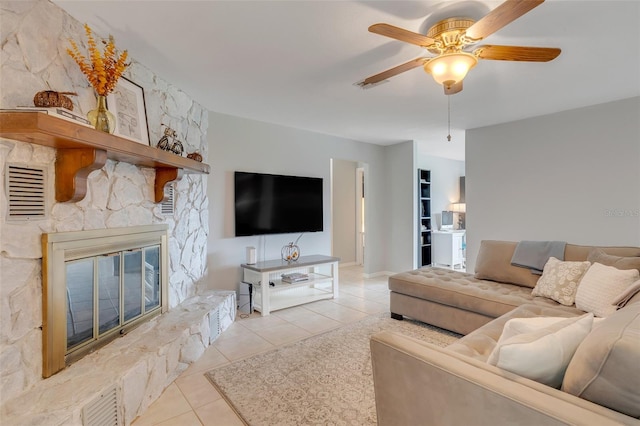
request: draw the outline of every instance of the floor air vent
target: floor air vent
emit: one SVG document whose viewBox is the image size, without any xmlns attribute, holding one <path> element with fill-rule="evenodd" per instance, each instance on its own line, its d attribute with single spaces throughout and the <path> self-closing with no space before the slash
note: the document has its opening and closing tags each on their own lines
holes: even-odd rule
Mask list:
<svg viewBox="0 0 640 426">
<path fill-rule="evenodd" d="M 122 423 L 119 422 L 116 387 L 114 385 L 85 406 L 82 410 L 83 426 L 118 426 Z"/>
<path fill-rule="evenodd" d="M 7 215 L 8 219 L 17 220 L 23 220 L 44 218 L 46 216 L 45 203 L 45 170 L 41 168 L 33 168 L 9 164 L 6 170 L 6 187 L 8 202 L 8 211 Z"/>
</svg>

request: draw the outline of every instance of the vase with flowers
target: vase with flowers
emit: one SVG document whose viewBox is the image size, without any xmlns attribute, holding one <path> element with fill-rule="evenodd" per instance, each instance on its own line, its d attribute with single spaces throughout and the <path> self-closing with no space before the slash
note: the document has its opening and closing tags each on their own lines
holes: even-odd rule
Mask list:
<svg viewBox="0 0 640 426">
<path fill-rule="evenodd" d="M 101 40 L 105 47 L 102 53 L 98 48 L 97 43 L 89 26 L 86 23 L 84 27 L 87 37 L 89 60 L 82 54 L 74 41 L 70 40 L 71 48 L 67 48 L 67 52 L 76 62 L 96 92 L 97 98 L 97 108 L 88 112 L 87 117 L 97 130 L 113 133 L 115 129 L 115 116 L 107 110 L 106 98 L 114 89 L 118 80 L 128 65 L 126 62 L 128 54 L 126 50 L 119 54 L 116 49 L 114 38 L 110 35 L 108 40 Z"/>
</svg>

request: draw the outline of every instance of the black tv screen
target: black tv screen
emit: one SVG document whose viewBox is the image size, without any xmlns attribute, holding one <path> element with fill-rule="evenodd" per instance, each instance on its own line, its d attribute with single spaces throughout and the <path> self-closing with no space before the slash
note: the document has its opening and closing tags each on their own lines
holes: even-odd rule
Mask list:
<svg viewBox="0 0 640 426">
<path fill-rule="evenodd" d="M 236 171 L 234 179 L 235 197 L 235 236 L 242 236 L 310 232 L 323 231 L 323 179 L 319 178 L 253 173 Z"/>
</svg>

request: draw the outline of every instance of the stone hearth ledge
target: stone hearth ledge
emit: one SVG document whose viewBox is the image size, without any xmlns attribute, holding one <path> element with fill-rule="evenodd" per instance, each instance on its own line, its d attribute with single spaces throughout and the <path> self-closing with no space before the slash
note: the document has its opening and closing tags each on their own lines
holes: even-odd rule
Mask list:
<svg viewBox="0 0 640 426">
<path fill-rule="evenodd" d="M 148 407 L 187 367 L 201 356 L 218 334 L 210 330 L 210 315 L 219 310 L 220 328 L 223 332 L 234 322 L 236 311 L 236 296 L 234 291 L 210 291 L 188 299 L 168 312 L 153 319 L 80 360 L 53 376 L 40 382 L 32 389 L 10 400 L 1 408 L 0 418 L 3 425 L 82 425 L 81 409 L 111 387 L 116 386 L 120 420 L 127 426 Z"/>
</svg>

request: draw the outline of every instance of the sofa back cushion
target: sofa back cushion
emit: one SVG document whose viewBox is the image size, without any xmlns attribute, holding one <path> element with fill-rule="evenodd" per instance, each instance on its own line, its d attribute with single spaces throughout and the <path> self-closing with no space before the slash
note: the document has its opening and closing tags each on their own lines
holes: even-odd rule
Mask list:
<svg viewBox="0 0 640 426">
<path fill-rule="evenodd" d="M 475 265 L 475 278 L 514 284 L 526 287 L 534 288 L 540 276 L 531 273 L 529 269 L 510 265 L 517 243 L 508 241 L 482 240 Z M 603 254 L 620 257 L 640 257 L 640 247 L 598 247 L 567 244 L 565 248 L 564 261 L 586 261 L 594 248 L 599 248 Z M 608 258 L 607 261 L 617 261 L 616 258 Z M 621 263 L 635 262 L 635 259 Z"/>
<path fill-rule="evenodd" d="M 565 245 L 565 261 L 582 261 L 587 260 L 592 249 L 599 248 L 604 253 L 610 255 L 622 257 L 640 257 L 640 247 L 604 247 L 586 246 L 570 244 Z"/>
<path fill-rule="evenodd" d="M 510 264 L 517 244 L 516 242 L 483 240 L 476 260 L 475 273 L 476 278 L 519 285 L 527 287 L 534 288 L 540 276 L 534 274 L 527 268 L 517 267 Z"/>
<path fill-rule="evenodd" d="M 640 272 L 640 256 L 617 256 L 608 254 L 600 248 L 593 248 L 588 255 L 587 260 L 592 263 L 599 263 L 606 266 L 611 266 L 621 270 L 628 270 L 635 269 Z"/>
<path fill-rule="evenodd" d="M 640 303 L 634 303 L 614 313 L 596 325 L 579 346 L 569 364 L 562 385 L 562 390 L 569 393 L 636 418 L 640 416 L 640 370 L 638 363 L 640 356 Z"/>
</svg>

